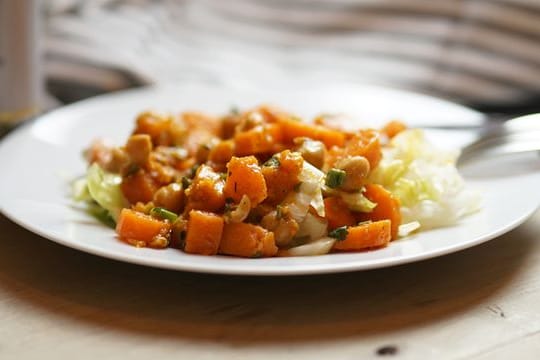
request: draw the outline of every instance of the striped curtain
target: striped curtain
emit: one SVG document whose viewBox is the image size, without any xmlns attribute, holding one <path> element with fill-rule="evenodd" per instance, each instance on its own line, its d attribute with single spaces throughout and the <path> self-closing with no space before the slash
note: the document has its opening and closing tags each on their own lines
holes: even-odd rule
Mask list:
<svg viewBox="0 0 540 360">
<path fill-rule="evenodd" d="M 69 64 L 93 63 L 126 70 L 146 82 L 205 82 L 231 86 L 280 88 L 293 85 L 320 86 L 333 82 L 369 83 L 414 90 L 450 99 L 485 110 L 530 110 L 540 106 L 540 0 L 445 0 L 198 0 L 168 1 L 102 1 L 77 3 L 60 11 L 50 11 L 46 39 L 49 74 L 60 76 L 63 70 L 69 72 Z"/>
</svg>

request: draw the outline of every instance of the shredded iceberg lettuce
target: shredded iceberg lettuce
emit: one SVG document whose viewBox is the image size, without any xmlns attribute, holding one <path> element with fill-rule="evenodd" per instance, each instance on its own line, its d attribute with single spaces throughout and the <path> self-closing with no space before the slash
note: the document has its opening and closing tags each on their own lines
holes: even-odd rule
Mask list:
<svg viewBox="0 0 540 360">
<path fill-rule="evenodd" d="M 466 188 L 463 180 L 457 170 L 455 165 L 459 152 L 438 149 L 426 140 L 423 131 L 419 129 L 403 131 L 392 139 L 388 147 L 383 148 L 383 157 L 380 163 L 370 176 L 370 182 L 381 184 L 401 200 L 402 223 L 419 222 L 423 229 L 452 225 L 462 217 L 478 210 L 480 206 L 480 199 L 479 194 Z"/>
<path fill-rule="evenodd" d="M 122 209 L 126 205 L 126 201 L 122 193 L 120 186 L 122 179 L 120 175 L 107 172 L 101 168 L 98 164 L 94 163 L 87 170 L 86 178 L 78 181 L 74 183 L 74 196 L 75 200 L 84 201 L 95 201 L 99 207 L 95 205 L 89 207 L 90 212 L 100 219 L 109 216 L 116 221 Z M 106 211 L 100 211 L 100 208 Z"/>
</svg>

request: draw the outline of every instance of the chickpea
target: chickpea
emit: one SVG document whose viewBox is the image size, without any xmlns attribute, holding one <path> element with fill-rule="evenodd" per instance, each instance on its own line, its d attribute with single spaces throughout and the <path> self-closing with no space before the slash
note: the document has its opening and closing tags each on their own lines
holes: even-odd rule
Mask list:
<svg viewBox="0 0 540 360">
<path fill-rule="evenodd" d="M 300 153 L 304 159 L 311 164 L 319 169 L 323 167 L 327 150 L 324 143 L 304 137 L 296 138 L 295 137 L 294 142 L 297 146 L 296 151 Z"/>
<path fill-rule="evenodd" d="M 294 237 L 298 231 L 299 227 L 298 223 L 290 217 L 286 208 L 280 210 L 281 214 L 274 210 L 266 215 L 265 215 L 261 221 L 261 226 L 273 232 L 276 245 L 280 246 L 280 247 L 289 245 Z"/>
<path fill-rule="evenodd" d="M 198 148 L 196 154 L 196 159 L 197 163 L 205 163 L 208 159 L 212 149 L 219 143 L 219 141 L 216 137 L 207 142 L 209 143 L 201 144 Z"/>
<path fill-rule="evenodd" d="M 341 187 L 343 190 L 350 191 L 358 190 L 363 186 L 365 178 L 369 175 L 370 167 L 368 160 L 364 157 L 360 156 L 348 156 L 337 161 L 334 166 L 338 169 L 345 171 L 346 174 L 345 179 Z"/>
<path fill-rule="evenodd" d="M 125 150 L 129 157 L 131 162 L 139 166 L 143 166 L 147 164 L 152 150 L 152 144 L 151 137 L 146 134 L 139 134 L 130 136 L 125 146 Z"/>
</svg>

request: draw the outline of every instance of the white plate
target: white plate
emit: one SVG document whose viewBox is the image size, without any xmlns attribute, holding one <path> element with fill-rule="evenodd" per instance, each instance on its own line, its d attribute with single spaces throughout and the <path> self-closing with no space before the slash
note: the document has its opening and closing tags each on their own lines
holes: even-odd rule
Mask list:
<svg viewBox="0 0 540 360">
<path fill-rule="evenodd" d="M 218 256 L 213 257 L 190 255 L 175 249 L 158 250 L 134 248 L 117 240 L 113 231 L 73 207 L 68 194 L 68 180 L 84 173 L 85 166 L 80 153 L 94 138 L 106 136 L 121 144 L 132 129 L 135 114 L 149 108 L 170 111 L 197 109 L 217 114 L 225 112 L 233 105 L 245 107 L 263 103 L 275 104 L 304 116 L 312 116 L 321 112 L 342 112 L 350 114 L 360 121 L 379 123 L 397 117 L 412 123 L 456 122 L 477 123 L 482 121 L 482 116 L 474 111 L 443 101 L 420 95 L 374 87 L 337 86 L 291 91 L 252 91 L 230 90 L 200 86 L 185 86 L 176 88 L 149 88 L 95 98 L 54 111 L 17 130 L 0 143 L 0 208 L 3 213 L 17 223 L 38 234 L 61 244 L 97 255 L 128 262 L 171 269 L 213 273 L 254 275 L 283 275 L 325 273 L 385 267 L 429 258 L 457 251 L 489 240 L 515 227 L 532 214 L 540 202 L 540 194 L 537 190 L 540 179 L 540 165 L 536 158 L 520 158 L 503 167 L 484 164 L 481 170 L 469 169 L 468 184 L 481 190 L 483 195 L 483 210 L 461 222 L 458 226 L 424 232 L 392 243 L 385 249 L 360 253 L 334 254 L 312 257 L 255 259 L 246 259 Z M 463 139 L 440 134 L 435 140 L 440 143 Z"/>
</svg>

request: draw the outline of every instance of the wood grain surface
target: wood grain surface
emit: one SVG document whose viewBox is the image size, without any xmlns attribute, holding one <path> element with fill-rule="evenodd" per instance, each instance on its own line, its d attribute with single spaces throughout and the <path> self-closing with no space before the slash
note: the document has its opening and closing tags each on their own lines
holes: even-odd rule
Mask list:
<svg viewBox="0 0 540 360">
<path fill-rule="evenodd" d="M 465 251 L 417 263 L 378 270 L 318 276 L 278 277 L 243 277 L 206 275 L 155 269 L 108 260 L 63 247 L 29 232 L 0 215 L 0 359 L 248 359 L 489 359 L 498 358 L 535 359 L 540 357 L 540 212 L 515 230 L 490 242 Z"/>
</svg>

